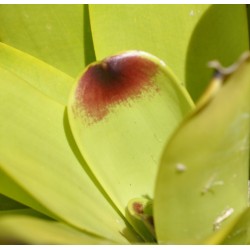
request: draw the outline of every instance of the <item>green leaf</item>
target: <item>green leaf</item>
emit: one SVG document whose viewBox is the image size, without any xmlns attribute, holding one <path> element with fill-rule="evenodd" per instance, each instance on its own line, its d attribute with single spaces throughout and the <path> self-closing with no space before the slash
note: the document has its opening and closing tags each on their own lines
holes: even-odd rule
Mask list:
<svg viewBox="0 0 250 250">
<path fill-rule="evenodd" d="M 230 64 L 237 58 L 239 54 L 248 49 L 248 41 L 247 22 L 245 5 L 201 5 L 197 4 L 179 5 L 148 5 L 90 5 L 90 18 L 95 52 L 98 60 L 107 56 L 121 51 L 134 49 L 146 51 L 164 60 L 176 74 L 180 81 L 186 85 L 192 97 L 196 100 L 204 90 L 212 72 L 206 68 L 207 61 L 217 58 L 225 64 Z"/>
<path fill-rule="evenodd" d="M 28 192 L 22 186 L 18 184 L 14 178 L 10 177 L 5 173 L 1 167 L 0 168 L 0 184 L 1 182 L 0 188 L 0 192 L 5 195 L 12 199 L 29 207 L 33 207 L 36 210 L 51 217 L 54 217 L 53 213 L 52 213 L 42 205 L 36 199 L 36 197 L 34 197 Z"/>
<path fill-rule="evenodd" d="M 49 215 L 56 219 L 63 221 L 79 229 L 88 231 L 116 242 L 124 243 L 128 242 L 121 233 L 126 229 L 127 235 L 124 231 L 125 236 L 130 240 L 136 240 L 134 234 L 130 232 L 123 220 L 104 197 L 102 193 L 97 189 L 96 184 L 92 182 L 87 172 L 88 168 L 83 159 L 81 159 L 76 147 L 73 143 L 65 114 L 65 107 L 32 87 L 35 84 L 29 83 L 37 80 L 35 76 L 27 82 L 27 79 L 22 79 L 20 74 L 18 76 L 0 67 L 0 115 L 1 119 L 0 128 L 0 169 L 7 176 L 0 176 L 9 184 L 9 188 L 1 186 L 5 184 L 1 181 L 0 189 L 4 195 L 12 197 L 18 197 L 18 201 L 28 205 L 33 208 L 43 212 L 49 211 Z M 10 178 L 18 186 L 11 186 Z M 27 66 L 23 75 L 26 75 L 28 68 Z M 62 81 L 58 73 L 58 82 Z"/>
<path fill-rule="evenodd" d="M 80 150 L 97 179 L 122 213 L 125 214 L 125 209 L 130 199 L 146 195 L 152 197 L 159 158 L 164 144 L 177 125 L 190 110 L 193 104 L 185 89 L 181 87 L 171 71 L 158 59 L 144 52 L 136 51 L 129 51 L 105 59 L 99 62 L 90 65 L 78 79 L 72 91 L 68 107 L 69 120 L 73 135 Z"/>
<path fill-rule="evenodd" d="M 85 233 L 72 228 L 65 224 L 57 222 L 45 217 L 43 217 L 37 213 L 31 210 L 23 210 L 19 211 L 0 213 L 0 243 L 3 244 L 114 244 L 114 242 Z"/>
<path fill-rule="evenodd" d="M 180 126 L 176 131 L 165 148 L 162 158 L 156 182 L 154 205 L 154 213 L 156 233 L 159 243 L 176 244 L 192 244 L 201 243 L 216 231 L 222 229 L 244 211 L 248 204 L 248 166 L 249 144 L 249 132 L 250 62 L 249 58 L 241 65 L 235 64 L 232 68 L 219 70 L 228 73 L 233 69 L 238 68 L 234 73 L 225 76 L 218 72 L 212 81 L 210 87 L 197 105 L 196 109 Z"/>
<path fill-rule="evenodd" d="M 233 220 L 221 230 L 215 233 L 205 241 L 205 244 L 218 244 L 218 243 L 222 245 L 249 245 L 250 243 L 250 236 L 249 232 L 250 228 L 250 208 L 247 208 L 237 217 Z"/>
<path fill-rule="evenodd" d="M 0 5 L 0 21 L 1 25 L 0 30 L 0 41 L 30 54 L 50 64 L 68 74 L 74 77 L 85 67 L 85 51 L 91 48 L 89 42 L 89 27 L 85 21 L 87 20 L 84 14 L 84 9 L 83 5 L 37 5 Z"/>
<path fill-rule="evenodd" d="M 248 25 L 246 9 L 246 5 L 212 5 L 204 14 L 200 19 L 192 33 L 189 43 L 185 58 L 185 78 L 186 86 L 193 99 L 197 100 L 204 91 L 210 79 L 211 71 L 205 67 L 207 62 L 212 60 L 217 59 L 224 65 L 230 65 L 237 59 L 240 54 L 249 49 Z"/>
<path fill-rule="evenodd" d="M 5 196 L 1 194 L 0 195 L 0 211 L 6 210 L 19 209 L 26 208 L 26 206 L 16 201 Z"/>
<path fill-rule="evenodd" d="M 74 81 L 74 79 L 64 73 L 41 61 L 27 54 L 22 52 L 0 42 L 0 67 L 6 70 L 20 78 L 28 83 L 32 86 L 43 93 L 43 94 L 64 105 L 67 103 L 70 90 Z"/>
<path fill-rule="evenodd" d="M 237 220 L 231 225 L 230 231 L 227 235 L 222 243 L 222 244 L 227 245 L 240 245 L 244 244 L 245 245 L 249 245 L 250 243 L 250 236 L 249 232 L 250 228 L 250 208 L 247 208 Z"/>
</svg>

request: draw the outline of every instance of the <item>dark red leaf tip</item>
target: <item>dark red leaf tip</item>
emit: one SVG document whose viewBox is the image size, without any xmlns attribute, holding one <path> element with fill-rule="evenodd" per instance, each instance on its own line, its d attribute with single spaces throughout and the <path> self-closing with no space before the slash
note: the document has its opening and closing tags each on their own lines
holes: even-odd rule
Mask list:
<svg viewBox="0 0 250 250">
<path fill-rule="evenodd" d="M 133 51 L 107 58 L 100 62 L 89 66 L 83 75 L 79 80 L 75 95 L 76 99 L 76 110 L 84 110 L 85 116 L 88 118 L 89 122 L 96 122 L 101 120 L 109 114 L 114 106 L 120 104 L 128 103 L 129 99 L 141 98 L 144 92 L 152 91 L 156 92 L 158 89 L 153 81 L 158 69 L 158 65 L 154 62 L 145 57 L 143 57 L 141 53 L 136 51 Z"/>
</svg>

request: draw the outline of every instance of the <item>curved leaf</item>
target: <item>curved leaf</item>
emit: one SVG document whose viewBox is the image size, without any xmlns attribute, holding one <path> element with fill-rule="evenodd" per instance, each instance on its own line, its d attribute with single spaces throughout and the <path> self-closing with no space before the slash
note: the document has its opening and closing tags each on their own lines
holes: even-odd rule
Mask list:
<svg viewBox="0 0 250 250">
<path fill-rule="evenodd" d="M 249 245 L 250 243 L 250 236 L 249 232 L 250 228 L 250 208 L 247 208 L 238 219 L 239 220 L 235 221 L 233 227 L 231 224 L 231 229 L 223 241 L 222 244 L 227 245 L 240 245 L 244 244 L 245 245 Z"/>
<path fill-rule="evenodd" d="M 63 223 L 60 223 L 40 216 L 39 214 L 35 213 L 31 210 L 19 211 L 0 213 L 0 243 L 3 244 L 114 244 L 114 242 L 103 239 L 74 229 Z"/>
<path fill-rule="evenodd" d="M 233 63 L 241 53 L 249 49 L 248 25 L 247 20 L 246 5 L 223 5 L 215 4 L 210 7 L 201 17 L 191 35 L 185 57 L 185 81 L 187 89 L 194 100 L 197 100 L 204 91 L 210 78 L 212 72 L 205 67 L 207 62 L 216 58 L 225 65 L 229 65 Z"/>
<path fill-rule="evenodd" d="M 229 64 L 236 60 L 238 55 L 249 48 L 248 43 L 247 21 L 245 5 L 204 5 L 206 4 L 170 5 L 114 5 L 90 5 L 90 16 L 94 47 L 97 59 L 100 59 L 123 50 L 144 50 L 162 59 L 175 73 L 182 83 L 186 85 L 192 97 L 196 100 L 204 90 L 212 72 L 206 68 L 206 62 L 217 58 L 225 64 Z"/>
<path fill-rule="evenodd" d="M 144 5 L 119 5 L 114 4 L 110 5 L 90 5 L 90 17 L 94 46 L 97 59 L 101 59 L 118 51 L 131 50 L 137 49 L 138 50 L 146 51 L 160 58 L 169 65 L 171 69 L 175 72 L 177 77 L 184 83 L 185 77 L 185 60 L 190 38 L 195 27 L 200 18 L 209 7 L 209 5 L 154 5 L 150 4 Z"/>
<path fill-rule="evenodd" d="M 126 227 L 124 221 L 110 205 L 96 187 L 84 169 L 86 165 L 83 159 L 80 162 L 75 149 L 70 140 L 69 130 L 65 123 L 65 107 L 47 97 L 40 92 L 35 90 L 30 84 L 6 70 L 0 67 L 0 115 L 1 119 L 0 128 L 0 169 L 14 182 L 24 190 L 20 194 L 19 201 L 41 211 L 41 206 L 48 210 L 53 217 L 76 227 L 113 240 L 117 242 L 128 242 L 121 233 Z M 15 186 L 8 188 L 3 188 L 3 194 L 13 196 Z M 133 239 L 133 234 L 127 229 L 128 236 L 130 241 Z M 29 196 L 21 196 L 26 192 Z M 35 77 L 32 81 L 36 81 Z M 30 195 L 33 199 L 29 199 Z"/>
<path fill-rule="evenodd" d="M 73 135 L 80 150 L 94 174 L 121 212 L 125 214 L 126 207 L 130 199 L 145 195 L 152 196 L 159 157 L 164 144 L 174 129 L 192 107 L 192 103 L 187 93 L 178 83 L 170 70 L 158 59 L 144 52 L 136 51 L 130 51 L 107 58 L 102 61 L 92 64 L 88 67 L 77 81 L 72 91 L 68 107 L 69 120 Z"/>
<path fill-rule="evenodd" d="M 250 225 L 250 208 L 247 208 L 238 216 L 219 231 L 215 233 L 206 240 L 205 239 L 205 244 L 218 244 L 218 243 L 222 245 L 249 245 L 250 243 L 250 237 L 249 233 Z"/>
<path fill-rule="evenodd" d="M 19 209 L 26 208 L 26 206 L 12 199 L 1 194 L 0 195 L 0 211 L 6 210 Z"/>
<path fill-rule="evenodd" d="M 160 243 L 175 244 L 193 244 L 202 242 L 211 235 L 225 226 L 237 217 L 248 205 L 248 166 L 249 144 L 249 133 L 250 63 L 249 57 L 233 74 L 224 77 L 219 71 L 212 81 L 210 87 L 197 105 L 196 109 L 181 125 L 176 131 L 165 148 L 158 173 L 155 192 L 154 211 L 156 234 Z M 237 68 L 239 64 L 235 64 L 233 68 Z"/>
<path fill-rule="evenodd" d="M 61 104 L 66 105 L 68 98 L 69 93 L 73 83 L 74 79 L 64 73 L 41 61 L 29 55 L 11 47 L 0 42 L 0 67 L 6 70 L 20 78 L 28 83 L 35 88 L 40 91 L 45 95 L 60 103 Z"/>
<path fill-rule="evenodd" d="M 84 9 L 83 5 L 41 5 L 37 4 L 33 5 L 26 4 L 24 5 L 0 5 L 0 21 L 1 25 L 0 30 L 0 41 L 30 54 L 48 63 L 72 76 L 76 76 L 85 66 L 85 57 L 84 46 L 89 47 L 88 38 L 88 26 L 84 21 Z"/>
</svg>

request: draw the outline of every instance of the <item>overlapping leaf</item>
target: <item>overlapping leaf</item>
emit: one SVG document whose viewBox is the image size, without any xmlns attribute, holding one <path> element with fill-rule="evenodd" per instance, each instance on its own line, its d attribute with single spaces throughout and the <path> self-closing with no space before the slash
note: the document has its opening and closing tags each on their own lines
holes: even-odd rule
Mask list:
<svg viewBox="0 0 250 250">
<path fill-rule="evenodd" d="M 89 66 L 77 83 L 70 100 L 69 111 L 70 124 L 77 146 L 72 137 L 65 108 L 72 82 L 71 77 L 36 59 L 6 45 L 0 44 L 0 139 L 0 192 L 53 218 L 67 223 L 86 232 L 80 232 L 62 223 L 39 218 L 33 214 L 15 211 L 0 217 L 0 241 L 11 235 L 22 243 L 87 243 L 91 244 L 136 241 L 141 240 L 127 226 L 115 206 L 126 216 L 126 207 L 133 198 L 152 197 L 158 165 L 163 146 L 180 121 L 192 108 L 192 102 L 176 77 L 157 59 L 145 53 L 134 51 L 115 56 Z M 75 5 L 36 5 L 16 6 L 4 5 L 0 7 L 0 37 L 1 41 L 32 54 L 73 76 L 77 75 L 84 65 L 95 60 L 95 50 L 98 59 L 122 50 L 139 49 L 150 52 L 164 59 L 188 88 L 195 99 L 201 94 L 208 79 L 209 72 L 203 65 L 214 56 L 226 64 L 231 63 L 239 53 L 248 48 L 246 12 L 245 6 L 224 6 L 190 5 L 180 6 L 128 5 L 90 6 L 90 13 L 94 42 L 93 47 L 87 6 Z M 248 231 L 249 211 L 245 212 L 237 224 L 236 219 L 247 206 L 247 177 L 249 122 L 249 105 L 246 101 L 249 97 L 249 62 L 246 62 L 236 73 L 226 79 L 226 83 L 220 91 L 221 78 L 214 79 L 212 88 L 191 116 L 181 125 L 164 151 L 156 186 L 154 208 L 156 233 L 159 243 L 220 243 L 249 243 Z M 18 208 L 20 204 L 0 196 L 4 208 Z M 108 238 L 108 242 L 97 236 Z M 226 232 L 230 232 L 229 237 L 225 238 Z"/>
<path fill-rule="evenodd" d="M 19 210 L 4 212 L 0 212 L 0 227 L 5 229 L 0 231 L 0 243 L 3 244 L 114 244 L 114 242 L 106 240 L 102 238 L 87 234 L 79 231 L 63 223 L 58 222 L 45 217 L 36 212 L 29 209 Z"/>
<path fill-rule="evenodd" d="M 192 103 L 187 93 L 180 85 L 170 70 L 158 59 L 146 53 L 138 51 L 130 51 L 110 57 L 89 66 L 77 81 L 70 98 L 68 109 L 70 125 L 75 139 L 81 152 L 95 175 L 123 215 L 130 199 L 147 195 L 152 197 L 159 158 L 165 142 L 178 124 L 192 107 Z"/>
<path fill-rule="evenodd" d="M 216 231 L 222 229 L 244 211 L 248 204 L 248 166 L 249 144 L 249 133 L 250 63 L 249 57 L 233 74 L 223 79 L 223 75 L 219 74 L 213 79 L 210 87 L 192 115 L 186 119 L 175 133 L 166 147 L 162 158 L 156 184 L 154 206 L 154 212 L 156 232 L 159 243 L 176 244 L 193 244 L 202 242 Z"/>
<path fill-rule="evenodd" d="M 84 14 L 85 13 L 83 5 L 42 5 L 37 4 L 33 5 L 0 5 L 0 20 L 1 24 L 0 29 L 0 41 L 32 55 L 50 64 L 68 74 L 74 77 L 85 67 L 85 51 L 90 49 L 88 40 L 89 40 L 88 28 Z"/>
<path fill-rule="evenodd" d="M 55 101 L 63 105 L 67 103 L 70 90 L 74 81 L 75 80 L 66 74 L 43 62 L 29 55 L 11 47 L 0 42 L 0 67 L 8 71 L 12 74 L 22 79 L 41 92 Z"/>
<path fill-rule="evenodd" d="M 17 209 L 26 208 L 26 206 L 22 204 L 17 202 L 17 201 L 11 199 L 1 194 L 0 195 L 0 211 L 7 210 Z"/>
<path fill-rule="evenodd" d="M 16 75 L 6 68 L 0 67 L 1 78 L 0 83 L 0 114 L 1 118 L 0 129 L 0 165 L 2 181 L 0 187 L 1 193 L 14 198 L 18 196 L 17 200 L 47 214 L 53 217 L 76 227 L 113 240 L 117 242 L 127 242 L 121 233 L 126 226 L 122 219 L 106 200 L 89 177 L 84 168 L 86 164 L 77 154 L 77 149 L 74 145 L 67 124 L 65 114 L 65 107 L 34 88 L 32 82 L 37 80 L 47 85 L 45 68 L 35 76 L 28 78 L 22 77 L 22 75 L 29 75 L 29 68 L 33 69 L 32 62 L 24 58 L 22 62 L 25 66 L 21 67 L 25 71 Z M 63 78 L 61 74 L 57 74 L 59 83 L 72 78 Z M 129 239 L 133 241 L 133 234 L 131 234 Z M 52 68 L 48 67 L 48 75 Z M 71 83 L 66 81 L 67 85 Z"/>
<path fill-rule="evenodd" d="M 138 49 L 146 51 L 164 60 L 176 74 L 180 81 L 185 84 L 194 100 L 196 100 L 203 92 L 212 72 L 205 67 L 207 62 L 216 58 L 226 65 L 233 63 L 241 53 L 249 48 L 248 41 L 247 22 L 246 9 L 245 5 L 201 5 L 197 4 L 179 5 L 149 5 L 90 5 L 90 17 L 94 46 L 97 59 L 101 59 L 118 51 Z"/>
</svg>

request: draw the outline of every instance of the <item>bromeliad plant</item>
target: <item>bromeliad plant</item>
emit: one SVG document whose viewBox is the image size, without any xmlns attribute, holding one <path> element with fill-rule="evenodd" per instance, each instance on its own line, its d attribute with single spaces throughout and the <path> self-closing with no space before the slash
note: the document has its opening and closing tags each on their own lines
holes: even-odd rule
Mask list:
<svg viewBox="0 0 250 250">
<path fill-rule="evenodd" d="M 250 211 L 248 205 L 250 62 L 249 53 L 244 53 L 239 61 L 224 69 L 216 60 L 210 63 L 214 73 L 203 65 L 214 57 L 229 66 L 241 53 L 248 50 L 247 8 L 243 5 L 134 5 L 0 5 L 0 11 L 0 89 L 0 242 L 14 244 L 136 244 L 140 243 L 179 244 L 249 244 Z"/>
</svg>

